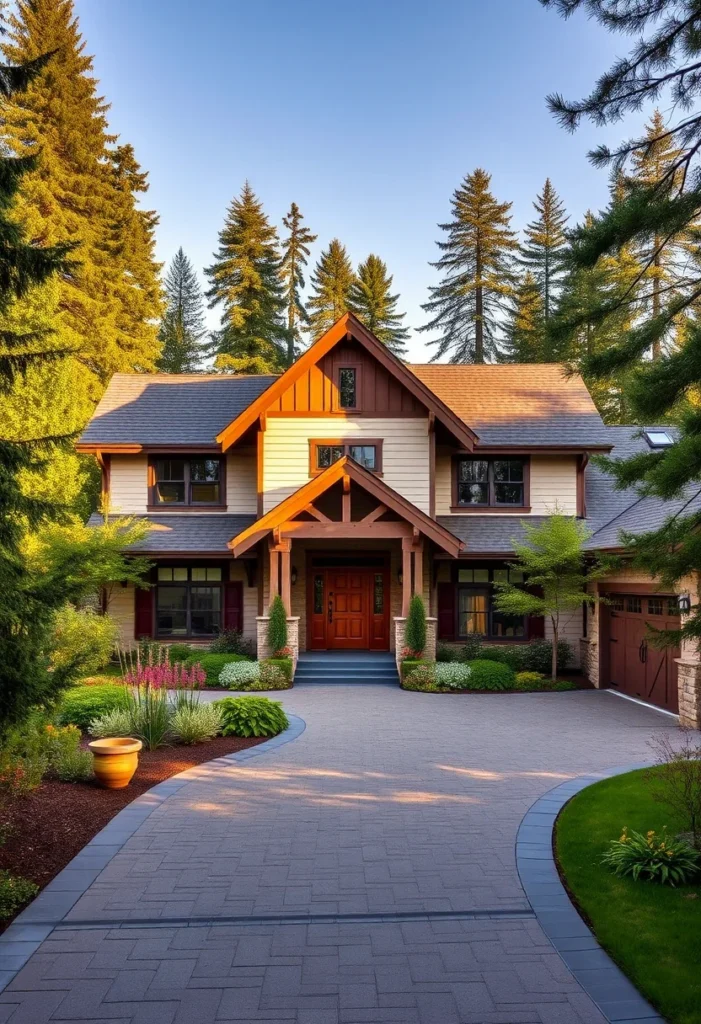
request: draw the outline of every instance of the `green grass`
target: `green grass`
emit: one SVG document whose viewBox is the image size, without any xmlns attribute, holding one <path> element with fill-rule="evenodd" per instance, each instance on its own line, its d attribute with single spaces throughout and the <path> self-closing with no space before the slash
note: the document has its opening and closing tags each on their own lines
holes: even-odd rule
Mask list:
<svg viewBox="0 0 701 1024">
<path fill-rule="evenodd" d="M 696 885 L 676 888 L 618 878 L 599 862 L 610 840 L 618 838 L 624 825 L 642 833 L 665 826 L 674 834 L 685 830 L 685 824 L 653 797 L 643 771 L 636 771 L 598 783 L 579 794 L 565 807 L 558 820 L 556 831 L 556 851 L 568 888 L 592 926 L 599 941 L 644 995 L 671 1024 L 701 1024 L 701 878 Z"/>
</svg>

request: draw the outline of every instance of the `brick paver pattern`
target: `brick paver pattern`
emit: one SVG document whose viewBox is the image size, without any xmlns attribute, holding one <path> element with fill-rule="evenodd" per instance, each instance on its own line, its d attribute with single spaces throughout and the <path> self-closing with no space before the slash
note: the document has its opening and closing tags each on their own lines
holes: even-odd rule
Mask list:
<svg viewBox="0 0 701 1024">
<path fill-rule="evenodd" d="M 330 685 L 296 689 L 282 697 L 286 707 L 306 720 L 307 729 L 296 741 L 244 764 L 212 770 L 156 807 L 0 997 L 0 1023 L 33 1024 L 55 1021 L 167 1024 L 260 1021 L 305 1024 L 602 1024 L 604 1018 L 567 969 L 535 921 L 517 876 L 514 847 L 518 825 L 529 806 L 542 794 L 572 776 L 651 759 L 650 737 L 675 727 L 675 720 L 603 692 L 527 695 L 423 695 L 388 687 Z"/>
</svg>

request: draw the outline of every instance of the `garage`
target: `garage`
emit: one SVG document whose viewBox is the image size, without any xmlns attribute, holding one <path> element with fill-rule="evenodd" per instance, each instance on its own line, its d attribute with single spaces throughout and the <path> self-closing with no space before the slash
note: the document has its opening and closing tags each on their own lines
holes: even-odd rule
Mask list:
<svg viewBox="0 0 701 1024">
<path fill-rule="evenodd" d="M 677 660 L 681 652 L 676 648 L 658 649 L 650 643 L 648 626 L 659 629 L 679 629 L 679 615 L 677 599 L 674 595 L 635 593 L 610 593 L 606 595 L 607 604 L 602 605 L 602 666 L 603 684 L 629 696 L 637 698 L 674 713 L 678 712 Z"/>
</svg>

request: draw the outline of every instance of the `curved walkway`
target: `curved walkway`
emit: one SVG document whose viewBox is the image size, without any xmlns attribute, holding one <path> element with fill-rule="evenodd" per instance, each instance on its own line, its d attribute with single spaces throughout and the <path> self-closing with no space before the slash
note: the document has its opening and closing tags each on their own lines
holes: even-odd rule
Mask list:
<svg viewBox="0 0 701 1024">
<path fill-rule="evenodd" d="M 676 726 L 671 718 L 605 693 L 466 696 L 413 694 L 386 687 L 300 687 L 283 696 L 284 705 L 308 724 L 296 741 L 261 753 L 250 761 L 203 772 L 156 804 L 0 996 L 0 1022 L 97 1021 L 161 1024 L 261 1021 L 301 1024 L 530 1024 L 600 1024 L 605 1020 L 544 935 L 521 886 L 515 863 L 515 839 L 522 817 L 538 797 L 567 779 L 649 759 L 649 737 Z"/>
</svg>

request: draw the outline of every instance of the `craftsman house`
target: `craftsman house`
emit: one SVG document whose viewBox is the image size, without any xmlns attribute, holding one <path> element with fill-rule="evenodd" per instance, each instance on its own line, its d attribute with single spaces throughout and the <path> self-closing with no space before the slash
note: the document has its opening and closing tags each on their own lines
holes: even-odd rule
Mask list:
<svg viewBox="0 0 701 1024">
<path fill-rule="evenodd" d="M 666 513 L 661 503 L 613 490 L 610 480 L 589 462 L 591 454 L 666 444 L 664 431 L 605 426 L 581 378 L 566 376 L 559 365 L 405 365 L 351 315 L 346 314 L 281 376 L 169 375 L 115 375 L 77 447 L 95 454 L 103 469 L 103 487 L 112 513 L 143 515 L 152 527 L 142 548 L 154 561 L 151 590 L 119 589 L 109 610 L 118 619 L 125 643 L 141 637 L 205 643 L 223 628 L 239 628 L 254 641 L 262 635 L 271 595 L 280 593 L 288 611 L 292 644 L 300 650 L 394 650 L 402 647 L 403 621 L 412 593 L 422 593 L 432 620 L 431 637 L 456 643 L 477 632 L 494 644 L 516 644 L 549 634 L 543 619 L 502 615 L 492 604 L 492 582 L 506 578 L 514 540 L 523 536 L 522 521 L 538 522 L 555 508 L 588 521 L 594 549 L 618 549 L 620 529 L 646 529 Z M 645 644 L 645 622 L 678 622 L 678 595 L 659 592 L 654 581 L 622 572 L 604 585 L 610 600 L 595 613 L 571 615 L 565 634 L 594 682 L 677 711 L 679 679 L 683 679 L 684 719 L 698 715 L 696 654 L 656 651 Z"/>
</svg>

